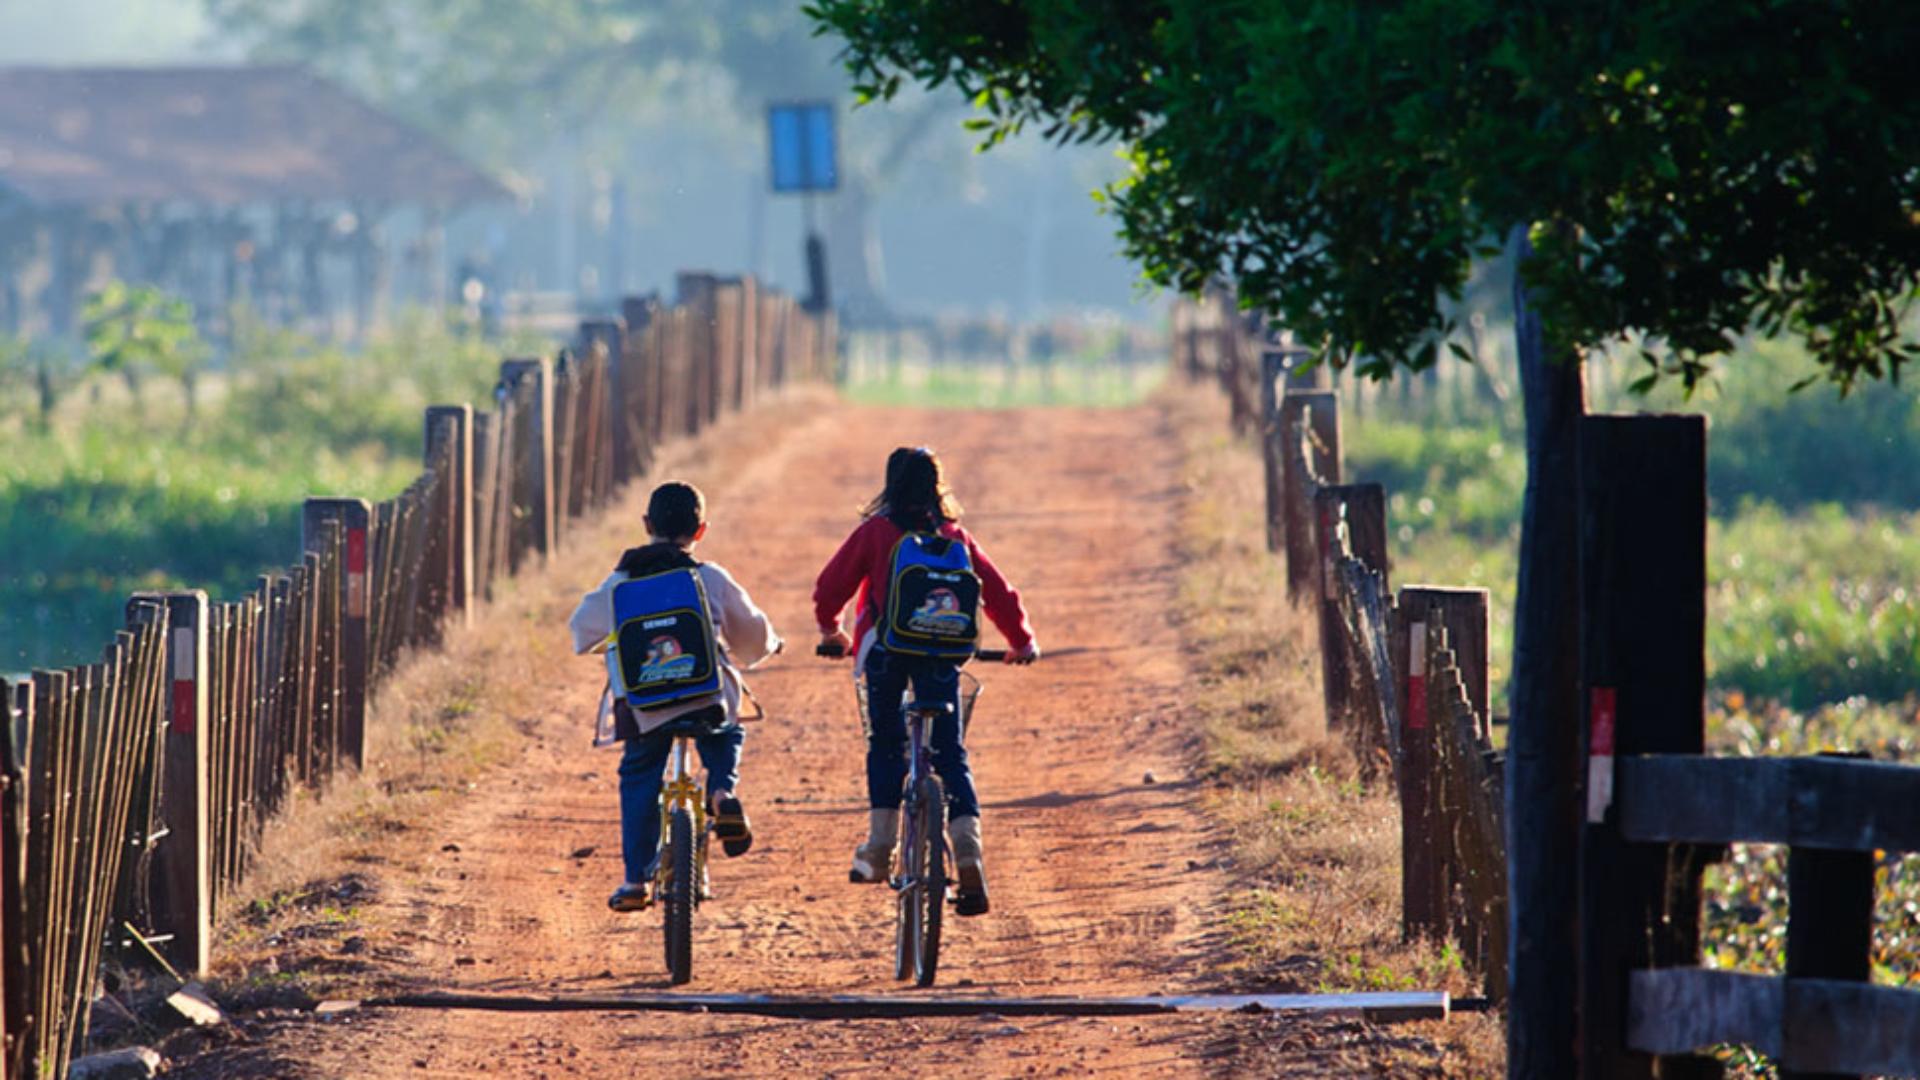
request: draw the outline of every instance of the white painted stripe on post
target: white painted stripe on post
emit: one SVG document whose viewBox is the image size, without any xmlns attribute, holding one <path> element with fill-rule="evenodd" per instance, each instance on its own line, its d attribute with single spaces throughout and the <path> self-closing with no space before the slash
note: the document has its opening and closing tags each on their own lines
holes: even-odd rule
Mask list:
<svg viewBox="0 0 1920 1080">
<path fill-rule="evenodd" d="M 1409 675 L 1414 678 L 1425 678 L 1427 658 L 1426 652 L 1427 634 L 1427 625 L 1423 622 L 1415 622 L 1410 625 L 1409 642 Z"/>
<path fill-rule="evenodd" d="M 177 627 L 172 630 L 173 680 L 190 682 L 196 679 L 197 673 L 195 642 L 195 629 L 190 627 Z"/>
</svg>

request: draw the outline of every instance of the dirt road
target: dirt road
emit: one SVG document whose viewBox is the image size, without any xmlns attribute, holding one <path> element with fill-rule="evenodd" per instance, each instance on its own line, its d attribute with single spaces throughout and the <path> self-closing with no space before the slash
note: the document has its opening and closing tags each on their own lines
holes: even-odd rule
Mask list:
<svg viewBox="0 0 1920 1080">
<path fill-rule="evenodd" d="M 696 915 L 694 992 L 892 993 L 890 892 L 846 883 L 848 857 L 865 824 L 862 748 L 847 666 L 811 658 L 810 582 L 877 484 L 886 452 L 896 444 L 933 444 L 944 454 L 974 532 L 1025 594 L 1042 645 L 1059 653 L 1029 670 L 976 665 L 987 686 L 968 740 L 982 796 L 994 913 L 950 922 L 937 994 L 1137 994 L 1223 988 L 1213 963 L 1224 952 L 1222 843 L 1203 819 L 1179 720 L 1184 653 L 1170 616 L 1177 577 L 1171 549 L 1180 485 L 1178 446 L 1151 410 L 942 412 L 828 407 L 777 436 L 743 425 L 721 435 L 732 447 L 681 470 L 709 490 L 713 525 L 701 556 L 728 565 L 796 645 L 752 679 L 773 717 L 749 731 L 741 784 L 758 836 L 750 855 L 713 864 L 716 899 Z M 379 898 L 356 911 L 378 988 L 534 993 L 664 990 L 659 915 L 612 916 L 602 902 L 619 877 L 615 754 L 586 747 L 600 668 L 547 647 L 528 666 L 544 707 L 524 722 L 524 753 L 404 838 L 414 857 L 371 871 Z M 735 1075 L 923 1075 L 1186 1074 L 1233 1069 L 1236 1021 L 1222 1019 L 815 1021 L 625 1013 L 524 1014 L 368 1009 L 339 1022 L 267 1025 L 264 1040 L 190 1061 L 179 1074 L 391 1077 Z M 577 539 L 552 583 L 547 633 L 564 640 L 564 611 L 613 564 L 625 537 L 607 527 Z"/>
</svg>

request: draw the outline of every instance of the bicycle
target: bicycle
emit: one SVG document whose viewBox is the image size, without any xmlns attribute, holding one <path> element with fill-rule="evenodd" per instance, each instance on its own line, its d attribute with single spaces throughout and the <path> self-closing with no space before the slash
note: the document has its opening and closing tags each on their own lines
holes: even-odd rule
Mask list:
<svg viewBox="0 0 1920 1080">
<path fill-rule="evenodd" d="M 900 981 L 912 977 L 918 987 L 931 987 L 937 975 L 945 903 L 952 881 L 947 871 L 952 857 L 946 832 L 946 801 L 943 784 L 931 765 L 930 734 L 932 723 L 953 710 L 947 703 L 915 704 L 908 695 L 905 706 L 909 741 L 909 770 L 904 785 L 898 855 L 889 885 L 896 893 L 896 940 L 894 977 Z M 963 739 L 976 700 L 984 688 L 977 678 L 961 669 L 960 724 Z M 855 672 L 856 703 L 862 718 L 868 716 L 866 680 Z M 975 658 L 991 661 L 1005 660 L 1006 649 L 976 650 Z M 844 659 L 845 650 L 824 645 L 816 647 L 816 656 Z"/>
<path fill-rule="evenodd" d="M 652 882 L 652 895 L 662 909 L 665 957 L 671 985 L 685 985 L 692 978 L 692 918 L 700 903 L 707 898 L 701 885 L 708 880 L 708 852 L 711 836 L 707 791 L 691 763 L 697 752 L 693 742 L 713 729 L 713 710 L 702 710 L 671 720 L 655 731 L 669 734 L 673 740 L 659 797 L 661 834 Z M 767 713 L 743 680 L 739 683 L 743 703 L 750 703 L 754 711 L 732 722 L 741 723 L 764 719 Z M 603 693 L 602 722 L 597 724 L 595 745 L 610 745 L 611 725 L 608 719 L 611 687 Z"/>
</svg>

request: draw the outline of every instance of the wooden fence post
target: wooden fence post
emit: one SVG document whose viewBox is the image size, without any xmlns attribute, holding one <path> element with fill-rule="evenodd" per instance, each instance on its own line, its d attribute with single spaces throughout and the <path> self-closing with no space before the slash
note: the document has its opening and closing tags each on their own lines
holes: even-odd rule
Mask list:
<svg viewBox="0 0 1920 1080">
<path fill-rule="evenodd" d="M 0 718 L 5 720 L 4 738 L 0 738 L 0 1080 L 22 1075 L 15 1071 L 23 1056 L 27 1019 L 31 1013 L 27 937 L 25 928 L 27 793 L 27 765 L 22 759 L 23 750 L 32 745 L 33 699 L 30 683 L 12 683 L 0 677 Z"/>
<path fill-rule="evenodd" d="M 444 452 L 450 465 L 450 474 L 442 477 L 442 497 L 446 502 L 449 526 L 444 546 L 446 564 L 433 570 L 448 610 L 458 612 L 461 626 L 471 623 L 474 587 L 474 411 L 470 404 L 431 406 L 425 411 L 424 462 L 430 469 Z M 350 555 L 352 539 L 349 533 Z"/>
<path fill-rule="evenodd" d="M 1875 899 L 1875 857 L 1872 851 L 1842 851 L 1797 844 L 1789 847 L 1787 859 L 1788 913 L 1785 975 L 1790 979 L 1802 978 L 1870 983 Z M 1779 1074 L 1782 1080 L 1832 1080 L 1852 1074 L 1799 1070 L 1782 1067 Z M 1865 758 L 1865 754 L 1821 754 L 1822 757 Z"/>
<path fill-rule="evenodd" d="M 554 504 L 554 433 L 553 382 L 551 361 L 545 357 L 509 359 L 501 364 L 501 378 L 510 388 L 524 381 L 532 381 L 533 391 L 532 443 L 515 449 L 526 457 L 522 463 L 502 462 L 502 467 L 512 469 L 524 464 L 534 489 L 526 494 L 529 503 L 527 509 L 532 518 L 533 537 L 544 564 L 556 554 L 557 543 Z"/>
<path fill-rule="evenodd" d="M 1260 390 L 1262 447 L 1266 503 L 1266 538 L 1268 553 L 1278 553 L 1285 549 L 1285 531 L 1284 484 L 1285 470 L 1280 411 L 1280 382 L 1285 377 L 1287 354 L 1284 350 L 1270 349 L 1262 352 Z"/>
<path fill-rule="evenodd" d="M 1381 574 L 1383 594 L 1386 587 L 1387 564 L 1384 488 L 1378 484 L 1332 485 L 1319 487 L 1313 498 L 1314 541 L 1318 554 L 1318 601 L 1326 722 L 1329 730 L 1351 729 L 1353 657 L 1349 655 L 1339 602 L 1340 579 L 1337 561 L 1346 552 Z M 1364 739 L 1372 734 L 1370 729 L 1357 732 Z"/>
<path fill-rule="evenodd" d="M 1595 1080 L 1672 1074 L 1653 1057 L 1626 1046 L 1628 975 L 1631 970 L 1695 964 L 1699 946 L 1699 851 L 1686 845 L 1627 843 L 1621 836 L 1612 791 L 1616 756 L 1701 753 L 1704 744 L 1706 548 L 1707 521 L 1705 420 L 1698 416 L 1589 416 L 1580 420 L 1578 511 L 1581 612 L 1581 679 L 1584 689 L 1585 823 L 1580 832 L 1580 889 L 1578 977 L 1581 1076 Z"/>
<path fill-rule="evenodd" d="M 155 932 L 173 936 L 166 950 L 174 966 L 191 977 L 205 972 L 209 967 L 212 926 L 210 791 L 212 765 L 210 755 L 209 601 L 204 590 L 161 593 L 134 593 L 126 607 L 127 619 L 143 623 L 164 617 L 168 630 L 165 663 L 167 695 L 162 772 L 161 820 L 168 834 L 156 845 L 150 872 Z"/>
<path fill-rule="evenodd" d="M 1312 502 L 1312 484 L 1339 484 L 1341 463 L 1337 400 L 1331 391 L 1299 391 L 1288 389 L 1281 402 L 1280 434 L 1282 439 L 1286 517 L 1285 525 L 1289 595 L 1297 600 L 1314 595 L 1318 590 L 1320 570 Z"/>
<path fill-rule="evenodd" d="M 1393 671 L 1403 673 L 1397 690 L 1403 724 L 1401 786 L 1403 935 L 1440 937 L 1446 930 L 1444 899 L 1446 874 L 1438 859 L 1436 831 L 1444 825 L 1435 820 L 1433 783 L 1436 764 L 1435 721 L 1429 714 L 1426 684 L 1427 635 L 1445 629 L 1470 701 L 1483 718 L 1487 707 L 1488 592 L 1484 589 L 1405 586 L 1400 590 L 1393 630 Z"/>
<path fill-rule="evenodd" d="M 689 328 L 688 410 L 686 434 L 695 435 L 719 417 L 716 305 L 717 278 L 710 273 L 682 272 L 676 278 L 677 305 L 686 311 L 691 321 Z"/>
<path fill-rule="evenodd" d="M 627 324 L 624 318 L 616 316 L 608 319 L 582 321 L 579 330 L 580 341 L 589 354 L 596 345 L 604 350 L 602 415 L 600 422 L 605 433 L 598 448 L 594 476 L 596 499 L 606 498 L 625 477 L 624 464 L 632 453 L 632 442 L 625 415 L 628 389 L 625 359 L 627 346 Z"/>
<path fill-rule="evenodd" d="M 303 549 L 316 552 L 330 523 L 342 531 L 338 578 L 334 586 L 340 599 L 334 661 L 338 665 L 339 698 L 336 728 L 340 753 L 350 760 L 356 770 L 365 768 L 365 726 L 370 664 L 368 617 L 370 605 L 369 540 L 371 505 L 362 498 L 312 498 L 305 501 L 303 520 Z"/>
<path fill-rule="evenodd" d="M 661 405 L 659 301 L 656 295 L 629 297 L 622 301 L 622 315 L 625 325 L 624 349 L 620 359 L 620 393 L 614 396 L 615 468 L 616 483 L 622 483 L 644 472 L 651 462 L 653 449 L 663 434 L 658 418 Z"/>
</svg>

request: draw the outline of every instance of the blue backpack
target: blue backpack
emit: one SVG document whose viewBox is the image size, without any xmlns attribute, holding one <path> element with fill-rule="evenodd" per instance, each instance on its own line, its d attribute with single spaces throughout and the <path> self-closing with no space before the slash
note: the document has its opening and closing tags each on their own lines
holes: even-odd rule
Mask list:
<svg viewBox="0 0 1920 1080">
<path fill-rule="evenodd" d="M 640 711 L 655 710 L 719 694 L 722 674 L 710 605 L 697 568 L 676 568 L 641 576 L 616 585 L 612 594 L 615 640 L 609 659 L 610 675 L 630 706 Z"/>
<path fill-rule="evenodd" d="M 930 533 L 908 532 L 896 544 L 892 555 L 887 610 L 881 622 L 881 644 L 890 652 L 963 662 L 972 659 L 977 644 L 980 584 L 965 543 Z"/>
</svg>

